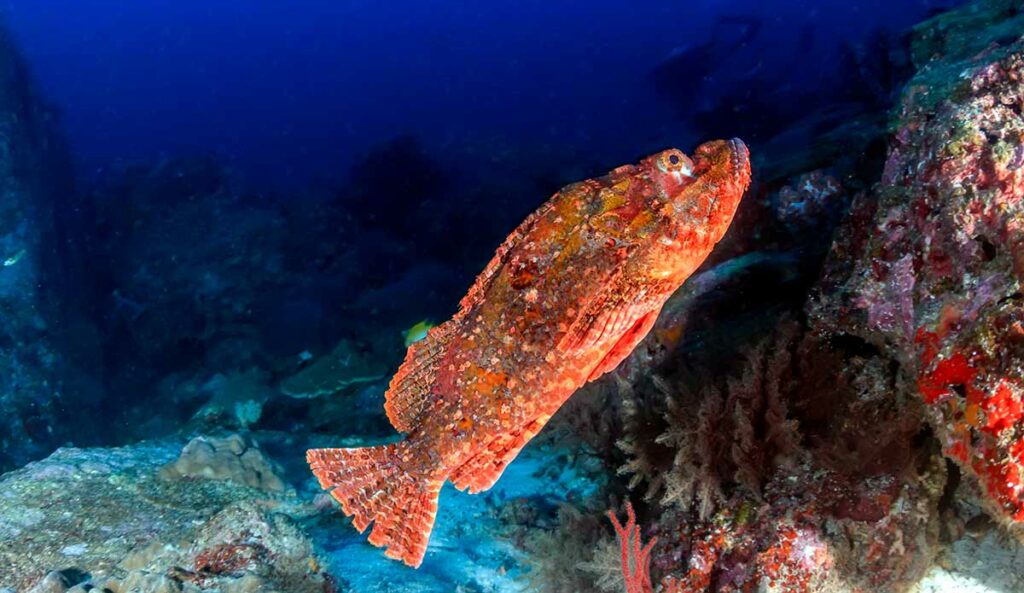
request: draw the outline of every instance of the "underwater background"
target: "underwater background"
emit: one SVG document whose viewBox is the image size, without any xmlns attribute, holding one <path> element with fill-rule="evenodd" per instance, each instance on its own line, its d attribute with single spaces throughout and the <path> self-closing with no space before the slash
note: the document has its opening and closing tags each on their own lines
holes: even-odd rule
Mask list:
<svg viewBox="0 0 1024 593">
<path fill-rule="evenodd" d="M 451 2 L 0 0 L 0 588 L 0 592 L 513 592 L 1024 592 L 1024 4 L 1014 0 L 933 1 Z M 689 153 L 704 141 L 736 137 L 748 146 L 754 175 L 726 237 L 664 307 L 648 335 L 616 370 L 580 388 L 486 493 L 471 495 L 445 485 L 424 561 L 417 570 L 389 559 L 358 532 L 305 464 L 307 448 L 371 446 L 396 440 L 383 395 L 408 349 L 457 312 L 460 300 L 507 235 L 559 189 L 673 147 Z"/>
</svg>

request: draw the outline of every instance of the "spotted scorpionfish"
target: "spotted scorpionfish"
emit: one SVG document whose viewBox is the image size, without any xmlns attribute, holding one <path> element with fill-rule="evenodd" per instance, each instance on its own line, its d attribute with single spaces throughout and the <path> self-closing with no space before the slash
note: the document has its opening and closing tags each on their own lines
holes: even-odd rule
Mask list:
<svg viewBox="0 0 1024 593">
<path fill-rule="evenodd" d="M 649 332 L 666 300 L 699 266 L 726 231 L 750 179 L 749 152 L 741 140 L 705 142 L 690 157 L 673 148 L 611 171 L 606 176 L 568 185 L 532 214 L 507 238 L 464 297 L 454 318 L 430 330 L 425 339 L 412 344 L 386 393 L 385 411 L 394 428 L 408 434 L 400 442 L 363 448 L 309 450 L 306 457 L 322 487 L 330 492 L 361 533 L 374 522 L 368 541 L 386 549 L 385 555 L 414 567 L 421 565 L 436 515 L 439 492 L 445 480 L 473 494 L 489 489 L 520 451 L 580 386 L 614 369 Z"/>
</svg>

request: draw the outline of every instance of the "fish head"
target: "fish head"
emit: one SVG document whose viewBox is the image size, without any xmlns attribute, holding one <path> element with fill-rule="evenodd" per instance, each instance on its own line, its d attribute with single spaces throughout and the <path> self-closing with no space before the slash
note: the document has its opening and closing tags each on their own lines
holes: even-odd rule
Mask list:
<svg viewBox="0 0 1024 593">
<path fill-rule="evenodd" d="M 741 198 L 750 182 L 750 168 L 749 151 L 743 142 L 738 139 L 712 141 L 700 145 L 690 157 L 676 149 L 668 149 L 645 159 L 642 164 L 656 188 L 657 198 L 664 206 L 662 210 L 677 222 L 706 231 L 719 239 L 729 224 Z"/>
<path fill-rule="evenodd" d="M 671 234 L 688 243 L 717 243 L 727 230 L 740 201 L 749 184 L 751 175 L 749 151 L 740 139 L 710 141 L 700 145 L 690 157 L 675 149 L 666 150 L 647 158 L 643 163 L 656 188 L 657 198 L 662 204 L 661 210 L 671 221 Z"/>
<path fill-rule="evenodd" d="M 688 275 L 699 265 L 714 246 L 724 235 L 749 184 L 751 176 L 749 151 L 740 139 L 710 141 L 701 145 L 689 156 L 676 149 L 669 149 L 648 157 L 640 164 L 651 185 L 651 208 L 659 211 L 656 247 L 650 255 L 656 261 L 657 277 Z"/>
</svg>

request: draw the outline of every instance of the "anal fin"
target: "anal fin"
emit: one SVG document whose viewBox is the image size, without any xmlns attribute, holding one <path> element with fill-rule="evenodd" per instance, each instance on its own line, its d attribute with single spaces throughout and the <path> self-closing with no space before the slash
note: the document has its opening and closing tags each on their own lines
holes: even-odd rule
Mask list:
<svg viewBox="0 0 1024 593">
<path fill-rule="evenodd" d="M 540 431 L 551 417 L 543 416 L 532 421 L 518 431 L 496 437 L 478 450 L 466 461 L 451 473 L 448 478 L 457 489 L 474 494 L 490 489 L 498 480 L 506 468 L 515 458 L 526 444 Z"/>
<path fill-rule="evenodd" d="M 450 321 L 430 330 L 425 338 L 412 344 L 408 349 L 405 359 L 391 380 L 385 396 L 385 410 L 392 425 L 399 431 L 408 431 L 413 427 L 421 414 L 431 404 L 431 389 L 436 379 L 438 367 L 446 354 L 449 342 L 455 333 L 456 323 Z"/>
</svg>

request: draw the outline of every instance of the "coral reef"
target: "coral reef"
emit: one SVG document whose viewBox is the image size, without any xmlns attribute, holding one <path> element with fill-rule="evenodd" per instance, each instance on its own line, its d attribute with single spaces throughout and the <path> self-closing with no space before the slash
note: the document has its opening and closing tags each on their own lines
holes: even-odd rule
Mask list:
<svg viewBox="0 0 1024 593">
<path fill-rule="evenodd" d="M 403 331 L 419 320 L 448 318 L 457 295 L 507 231 L 553 189 L 600 169 L 581 149 L 556 143 L 527 148 L 489 137 L 473 142 L 400 136 L 368 149 L 344 187 L 289 197 L 248 191 L 233 171 L 202 155 L 105 168 L 82 196 L 58 180 L 71 179 L 51 111 L 38 100 L 18 52 L 0 31 L 0 468 L 28 466 L 0 476 L 0 593 L 151 593 L 252 592 L 413 591 L 601 593 L 893 593 L 1024 589 L 1024 22 L 1017 0 L 979 0 L 918 25 L 906 40 L 882 32 L 845 51 L 827 78 L 843 82 L 811 102 L 808 79 L 769 99 L 769 78 L 689 80 L 733 59 L 733 45 L 693 45 L 662 66 L 662 93 L 685 98 L 711 85 L 722 102 L 698 108 L 696 130 L 746 130 L 756 135 L 757 176 L 726 237 L 682 288 L 667 299 L 651 330 L 609 375 L 580 389 L 528 447 L 544 420 L 504 431 L 487 454 L 450 476 L 458 487 L 481 491 L 506 472 L 485 496 L 467 497 L 433 481 L 421 493 L 387 463 L 374 482 L 333 490 L 346 507 L 317 491 L 301 456 L 308 447 L 325 484 L 337 487 L 332 460 L 346 457 L 351 481 L 368 480 L 367 460 L 404 450 L 384 437 L 413 427 L 434 399 L 420 397 L 428 380 L 468 381 L 494 395 L 510 394 L 514 372 L 490 373 L 525 349 L 502 350 L 515 327 L 483 331 L 492 351 L 465 357 L 464 377 L 434 369 L 434 356 L 454 339 L 444 323 L 418 342 L 389 395 L 384 381 L 401 361 Z M 381 503 L 384 492 L 408 503 L 391 515 L 414 514 L 401 524 L 379 512 L 357 513 L 356 528 L 376 518 L 373 542 L 397 541 L 395 553 L 424 570 L 393 567 L 342 521 L 342 512 Z M 506 244 L 508 286 L 521 291 L 552 277 L 514 247 Z M 564 284 L 578 302 L 599 303 L 608 283 L 594 274 Z M 560 347 L 595 348 L 598 306 Z M 436 423 L 441 436 L 479 430 L 483 412 Z M 480 314 L 489 322 L 545 294 L 526 292 Z M 611 234 L 622 230 L 621 207 L 587 223 Z M 601 190 L 601 207 L 621 205 L 629 193 L 616 184 Z M 601 512 L 627 501 L 625 525 Z M 738 20 L 749 42 L 760 44 L 756 24 Z M 69 448 L 163 437 L 119 448 Z M 461 314 L 483 293 L 477 285 Z M 563 250 L 562 235 L 546 247 Z"/>
<path fill-rule="evenodd" d="M 731 591 L 776 581 L 789 583 L 779 591 L 843 590 L 837 582 L 877 591 L 899 590 L 921 576 L 937 549 L 938 503 L 945 481 L 945 468 L 933 452 L 909 450 L 919 423 L 913 409 L 893 409 L 887 369 L 867 362 L 849 364 L 846 356 L 790 320 L 782 321 L 773 339 L 751 345 L 741 358 L 735 375 L 716 381 L 697 369 L 670 380 L 656 378 L 626 391 L 623 447 L 629 458 L 622 471 L 633 474 L 632 486 L 646 482 L 646 497 L 664 508 L 654 529 L 661 541 L 653 553 L 653 565 L 666 576 L 665 587 L 680 591 Z M 878 541 L 901 541 L 902 554 L 881 553 Z M 892 427 L 889 434 L 877 435 L 880 421 Z M 818 550 L 804 559 L 793 549 Z M 869 573 L 873 581 L 860 583 Z"/>
<path fill-rule="evenodd" d="M 232 480 L 186 480 L 162 478 L 160 469 L 172 461 L 180 445 L 174 442 L 156 442 L 119 449 L 62 449 L 51 456 L 0 478 L 0 590 L 26 591 L 35 586 L 57 591 L 94 589 L 117 591 L 173 592 L 226 591 L 334 591 L 334 583 L 318 568 L 310 539 L 294 526 L 294 521 L 316 512 L 283 489 L 260 490 Z"/>
<path fill-rule="evenodd" d="M 193 478 L 219 480 L 226 480 L 258 489 L 276 492 L 282 492 L 287 488 L 280 476 L 280 470 L 263 453 L 256 442 L 239 434 L 234 434 L 222 438 L 210 437 L 196 437 L 185 446 L 177 460 L 161 469 L 160 475 L 166 479 Z"/>
<path fill-rule="evenodd" d="M 751 587 L 783 592 L 840 591 L 902 591 L 918 580 L 929 566 L 936 549 L 938 527 L 936 509 L 945 475 L 941 463 L 904 486 L 891 476 L 880 476 L 857 483 L 838 473 L 802 466 L 779 474 L 766 486 L 763 505 L 736 498 L 712 522 L 691 524 L 692 530 L 683 535 L 687 570 L 664 579 L 668 591 L 744 591 Z M 674 564 L 672 556 L 654 560 Z"/>
<path fill-rule="evenodd" d="M 1024 193 L 1024 110 L 1022 15 L 1010 2 L 981 1 L 917 27 L 913 51 L 918 72 L 909 82 L 891 122 L 893 137 L 878 187 L 846 190 L 831 175 L 815 172 L 793 178 L 766 201 L 783 232 L 772 235 L 782 244 L 814 229 L 829 229 L 850 204 L 809 301 L 793 304 L 789 321 L 780 322 L 771 341 L 755 338 L 761 331 L 732 322 L 731 334 L 693 336 L 694 327 L 679 324 L 677 340 L 688 359 L 664 358 L 651 377 L 625 366 L 622 413 L 620 445 L 627 457 L 622 469 L 656 506 L 649 512 L 651 532 L 660 541 L 652 553 L 652 572 L 662 578 L 663 591 L 907 591 L 917 583 L 930 588 L 940 579 L 965 583 L 978 581 L 964 550 L 978 550 L 970 529 L 991 514 L 1006 532 L 1019 534 L 1024 520 L 1022 359 L 1021 264 L 1018 257 Z M 1014 542 L 1002 540 L 987 565 L 994 571 L 981 582 L 1013 583 Z M 741 353 L 730 364 L 704 352 L 721 348 Z"/>
<path fill-rule="evenodd" d="M 1021 295 L 1022 266 L 1019 259 L 1024 198 L 1024 43 L 1018 34 L 1024 21 L 1011 2 L 990 1 L 941 17 L 919 28 L 918 54 L 933 57 L 910 82 L 893 123 L 895 135 L 879 189 L 861 198 L 870 216 L 851 220 L 848 235 L 864 237 L 855 248 L 839 251 L 835 257 L 854 262 L 852 269 L 832 270 L 830 282 L 843 284 L 837 291 L 823 291 L 815 315 L 838 332 L 863 338 L 900 364 L 899 389 L 920 398 L 946 455 L 982 487 L 986 508 L 1013 530 L 1020 532 L 1024 519 L 1024 385 L 1020 384 L 1024 362 Z M 964 26 L 982 27 L 986 34 L 965 44 L 940 42 L 947 31 L 956 38 L 967 37 Z"/>
</svg>

